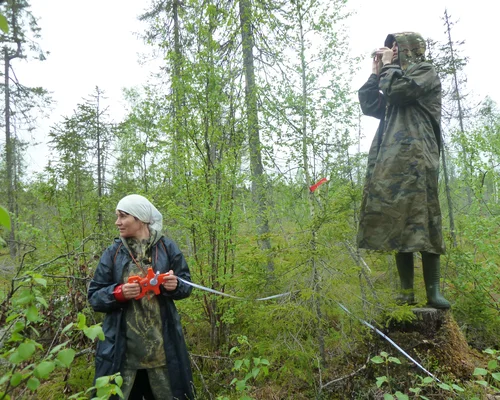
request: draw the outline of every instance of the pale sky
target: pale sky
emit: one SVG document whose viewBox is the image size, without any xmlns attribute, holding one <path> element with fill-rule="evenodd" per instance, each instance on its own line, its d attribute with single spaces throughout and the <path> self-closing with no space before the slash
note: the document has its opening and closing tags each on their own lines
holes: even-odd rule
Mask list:
<svg viewBox="0 0 500 400">
<path fill-rule="evenodd" d="M 50 52 L 46 61 L 15 64 L 19 79 L 28 85 L 42 86 L 51 92 L 56 104 L 49 118 L 40 121 L 40 127 L 35 134 L 35 140 L 44 142 L 49 127 L 71 113 L 82 99 L 92 93 L 96 85 L 105 91 L 112 117 L 117 121 L 123 116 L 124 104 L 121 97 L 122 88 L 145 84 L 153 67 L 138 64 L 139 53 L 149 50 L 135 34 L 145 28 L 137 21 L 137 16 L 149 6 L 149 1 L 113 0 L 32 0 L 32 13 L 38 17 L 42 35 L 41 44 L 44 50 Z M 429 0 L 389 2 L 370 0 L 349 0 L 348 7 L 358 13 L 349 20 L 350 45 L 354 55 L 362 54 L 367 56 L 352 84 L 354 89 L 360 88 L 371 72 L 371 61 L 368 56 L 372 49 L 381 46 L 388 33 L 404 31 L 416 31 L 435 40 L 444 40 L 444 29 L 441 18 L 446 7 L 454 21 L 458 20 L 454 34 L 456 40 L 465 39 L 464 52 L 470 59 L 467 69 L 468 87 L 480 100 L 488 95 L 500 104 L 500 80 L 497 76 L 500 54 L 494 47 L 499 37 L 498 29 L 500 10 L 500 0 Z M 27 160 L 31 170 L 41 170 L 46 165 L 47 157 L 46 145 L 42 144 L 31 150 Z M 375 126 L 369 117 L 363 117 L 367 142 L 371 141 Z"/>
</svg>

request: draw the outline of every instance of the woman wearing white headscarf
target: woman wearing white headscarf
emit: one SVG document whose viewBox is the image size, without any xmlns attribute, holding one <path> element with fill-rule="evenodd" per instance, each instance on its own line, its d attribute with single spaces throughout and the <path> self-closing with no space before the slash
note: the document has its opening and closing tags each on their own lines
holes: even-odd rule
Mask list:
<svg viewBox="0 0 500 400">
<path fill-rule="evenodd" d="M 133 194 L 122 198 L 116 208 L 116 224 L 121 236 L 106 250 L 101 258 L 89 287 L 88 298 L 94 311 L 107 313 L 103 325 L 105 340 L 97 344 L 95 379 L 120 372 L 123 378 L 122 390 L 125 400 L 160 399 L 194 399 L 194 393 L 190 363 L 179 317 L 173 300 L 183 299 L 190 295 L 193 288 L 181 280 L 190 281 L 190 273 L 183 255 L 174 242 L 162 235 L 162 215 L 145 197 Z M 160 294 L 135 299 L 142 292 L 139 283 L 127 283 L 130 276 L 145 276 L 149 267 L 161 274 L 169 272 L 160 288 Z"/>
</svg>

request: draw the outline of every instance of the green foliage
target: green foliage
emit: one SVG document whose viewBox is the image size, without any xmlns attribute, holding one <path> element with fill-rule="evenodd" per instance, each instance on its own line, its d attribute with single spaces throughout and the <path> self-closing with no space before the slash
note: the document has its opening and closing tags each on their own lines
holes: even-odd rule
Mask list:
<svg viewBox="0 0 500 400">
<path fill-rule="evenodd" d="M 117 395 L 121 398 L 124 398 L 121 388 L 123 383 L 123 379 L 119 373 L 108 376 L 101 377 L 96 380 L 95 385 L 89 388 L 84 392 L 80 392 L 75 394 L 68 397 L 68 400 L 89 400 L 87 394 L 95 391 L 95 396 L 92 397 L 91 400 L 105 400 L 109 399 L 112 395 Z"/>
<path fill-rule="evenodd" d="M 381 352 L 380 355 L 371 358 L 370 361 L 375 364 L 383 366 L 387 375 L 376 377 L 376 385 L 379 389 L 387 385 L 388 391 L 384 393 L 384 399 L 409 399 L 410 397 L 418 399 L 429 400 L 436 397 L 441 398 L 478 399 L 474 394 L 477 391 L 467 391 L 463 386 L 463 382 L 459 385 L 452 381 L 450 382 L 440 381 L 430 376 L 423 377 L 417 374 L 412 374 L 412 382 L 406 390 L 408 395 L 394 388 L 397 383 L 398 370 L 389 368 L 390 365 L 398 365 L 402 368 L 404 367 L 399 359 L 391 356 L 385 352 Z M 477 368 L 473 375 L 481 377 L 489 372 L 484 369 Z M 488 386 L 487 382 L 482 380 L 477 382 L 479 385 Z M 489 364 L 490 367 L 498 368 L 498 365 Z M 490 354 L 494 353 L 489 350 Z"/>
<path fill-rule="evenodd" d="M 8 33 L 9 31 L 9 27 L 7 19 L 3 14 L 0 14 L 0 31 L 1 29 L 4 33 Z"/>
<path fill-rule="evenodd" d="M 238 395 L 239 400 L 252 400 L 248 393 L 252 389 L 251 382 L 255 382 L 262 376 L 266 377 L 269 373 L 269 369 L 270 363 L 266 358 L 256 357 L 245 356 L 247 357 L 235 359 L 232 371 L 236 372 L 239 376 L 232 379 L 231 384 L 235 389 Z M 249 350 L 250 344 L 246 336 L 241 335 L 237 337 L 237 339 L 239 346 L 232 347 L 229 352 L 230 355 L 240 354 Z M 228 400 L 228 397 L 218 397 L 218 400 Z"/>
<path fill-rule="evenodd" d="M 8 229 L 12 228 L 11 227 L 11 223 L 9 214 L 7 210 L 0 206 L 0 224 Z"/>
<path fill-rule="evenodd" d="M 483 352 L 487 354 L 491 357 L 488 363 L 486 368 L 475 368 L 473 375 L 478 379 L 474 382 L 481 386 L 492 390 L 495 392 L 500 392 L 500 351 L 492 349 L 487 349 Z"/>
<path fill-rule="evenodd" d="M 86 336 L 92 340 L 96 337 L 105 338 L 99 325 L 87 326 L 83 314 L 78 315 L 78 325 L 69 324 L 62 329 L 58 338 L 58 343 L 54 340 L 49 348 L 45 349 L 40 342 L 41 336 L 38 327 L 44 325 L 44 310 L 49 307 L 42 290 L 47 287 L 47 280 L 40 274 L 33 272 L 28 272 L 19 278 L 14 290 L 3 302 L 4 309 L 9 299 L 11 304 L 5 316 L 5 322 L 3 334 L 5 338 L 3 352 L 0 356 L 4 361 L 7 368 L 0 372 L 0 389 L 5 398 L 21 388 L 25 388 L 35 393 L 43 381 L 50 379 L 56 369 L 67 369 L 72 365 L 76 352 L 70 347 L 70 341 L 75 339 L 74 332 L 82 331 Z"/>
</svg>

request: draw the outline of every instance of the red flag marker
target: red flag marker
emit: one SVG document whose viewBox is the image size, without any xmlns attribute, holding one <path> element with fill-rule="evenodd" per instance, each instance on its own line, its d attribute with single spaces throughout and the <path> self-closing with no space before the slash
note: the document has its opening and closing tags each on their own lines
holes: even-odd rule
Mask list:
<svg viewBox="0 0 500 400">
<path fill-rule="evenodd" d="M 310 187 L 310 191 L 311 193 L 315 191 L 319 186 L 326 182 L 327 182 L 327 180 L 326 178 L 322 178 L 322 179 L 318 181 L 318 182 L 311 186 Z"/>
</svg>

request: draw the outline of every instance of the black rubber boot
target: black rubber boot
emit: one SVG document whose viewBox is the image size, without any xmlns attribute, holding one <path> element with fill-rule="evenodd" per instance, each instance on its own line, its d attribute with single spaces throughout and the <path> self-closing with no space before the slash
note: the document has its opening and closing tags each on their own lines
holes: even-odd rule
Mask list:
<svg viewBox="0 0 500 400">
<path fill-rule="evenodd" d="M 422 252 L 422 257 L 423 273 L 427 296 L 427 305 L 434 308 L 441 309 L 449 309 L 452 305 L 440 294 L 440 255 L 426 252 Z"/>
<path fill-rule="evenodd" d="M 415 304 L 414 289 L 414 262 L 413 253 L 397 253 L 395 257 L 401 285 L 401 290 L 396 299 L 399 304 L 407 304 L 411 305 Z"/>
</svg>

